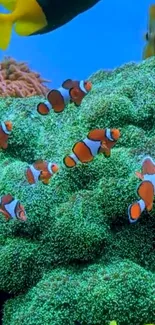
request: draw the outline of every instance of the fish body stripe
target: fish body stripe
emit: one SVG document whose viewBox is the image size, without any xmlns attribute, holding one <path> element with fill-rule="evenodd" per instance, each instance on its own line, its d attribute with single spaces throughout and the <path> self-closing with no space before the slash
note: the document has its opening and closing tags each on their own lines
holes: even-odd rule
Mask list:
<svg viewBox="0 0 155 325">
<path fill-rule="evenodd" d="M 73 153 L 69 156 L 69 157 L 74 160 L 74 161 L 76 164 L 79 160 L 77 156 Z"/>
<path fill-rule="evenodd" d="M 65 105 L 67 105 L 70 101 L 70 90 L 66 89 L 62 87 L 61 87 L 59 88 L 58 89 L 58 90 L 61 94 L 64 100 Z"/>
<path fill-rule="evenodd" d="M 145 208 L 145 203 L 143 199 L 141 199 L 139 200 L 139 204 L 141 211 L 142 213 Z"/>
<path fill-rule="evenodd" d="M 155 174 L 149 175 L 151 174 L 145 174 L 144 177 L 145 182 L 146 181 L 150 181 L 152 183 L 154 190 L 154 195 L 155 193 Z"/>
<path fill-rule="evenodd" d="M 52 163 L 48 163 L 48 164 L 47 168 L 50 174 L 53 175 L 52 168 Z"/>
<path fill-rule="evenodd" d="M 89 149 L 93 157 L 94 157 L 98 154 L 100 146 L 101 146 L 101 141 L 94 141 L 87 138 L 82 141 L 85 143 L 85 144 Z"/>
<path fill-rule="evenodd" d="M 11 132 L 12 131 L 8 131 L 6 126 L 4 122 L 2 122 L 1 125 L 2 129 L 5 134 L 10 134 Z"/>
<path fill-rule="evenodd" d="M 114 140 L 111 135 L 111 130 L 108 128 L 106 128 L 105 131 L 105 135 L 108 140 L 113 141 L 114 141 Z"/>
<path fill-rule="evenodd" d="M 140 200 L 136 202 L 139 204 L 141 213 L 143 212 L 146 206 L 144 201 L 145 200 L 141 199 Z M 128 211 L 128 215 L 130 223 L 134 223 L 137 222 L 137 219 L 132 219 L 130 216 L 130 209 L 132 205 L 130 205 L 128 209 L 129 213 Z"/>
<path fill-rule="evenodd" d="M 15 199 L 13 201 L 9 203 L 4 205 L 5 208 L 7 212 L 10 216 L 10 217 L 14 219 L 15 218 L 17 217 L 16 213 L 16 209 L 17 205 L 19 202 L 19 200 Z"/>
<path fill-rule="evenodd" d="M 52 109 L 52 105 L 48 102 L 50 101 L 46 101 L 44 104 L 46 105 L 49 111 Z"/>
<path fill-rule="evenodd" d="M 29 167 L 34 178 L 35 184 L 39 179 L 39 177 L 41 173 L 41 171 L 40 171 L 33 167 L 35 166 L 32 165 L 30 166 Z"/>
<path fill-rule="evenodd" d="M 82 89 L 80 90 L 87 94 L 88 93 L 84 86 L 84 81 L 82 79 L 79 84 L 79 88 Z"/>
</svg>

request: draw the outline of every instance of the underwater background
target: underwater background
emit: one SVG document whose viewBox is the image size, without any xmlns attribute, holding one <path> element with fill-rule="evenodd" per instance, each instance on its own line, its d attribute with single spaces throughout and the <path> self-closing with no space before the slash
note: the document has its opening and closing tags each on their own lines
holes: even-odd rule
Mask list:
<svg viewBox="0 0 155 325">
<path fill-rule="evenodd" d="M 140 61 L 144 41 L 143 36 L 145 32 L 147 24 L 147 14 L 149 5 L 154 1 L 146 0 L 140 2 L 132 0 L 128 1 L 119 0 L 115 1 L 101 0 L 100 2 L 65 25 L 49 33 L 41 36 L 21 37 L 14 33 L 8 49 L 4 52 L 0 52 L 0 60 L 4 55 L 10 55 L 16 59 L 28 62 L 35 71 L 39 71 L 44 78 L 52 80 L 52 87 L 59 87 L 62 81 L 68 78 L 81 79 L 81 72 L 83 79 L 87 78 L 90 74 L 99 69 L 112 69 L 125 63 L 131 61 Z M 2 12 L 6 11 L 0 7 Z"/>
<path fill-rule="evenodd" d="M 155 89 L 155 54 L 144 60 L 142 55 L 145 43 L 144 35 L 147 31 L 148 11 L 153 2 L 147 0 L 141 1 L 102 0 L 97 4 L 68 23 L 48 34 L 28 37 L 19 37 L 14 31 L 9 46 L 5 51 L 0 51 L 0 208 L 0 324 L 5 325 L 155 325 L 155 211 L 153 197 L 151 209 L 144 208 L 136 223 L 130 222 L 128 206 L 139 200 L 139 194 L 135 189 L 143 183 L 145 172 L 142 163 L 146 156 L 151 158 L 151 183 L 155 186 Z M 71 88 L 70 99 L 59 113 L 61 101 L 49 105 L 46 100 L 53 100 L 51 89 L 59 88 L 68 78 L 86 82 L 82 84 L 84 92 L 73 83 Z M 76 143 L 80 146 L 85 138 L 89 149 L 96 150 L 94 144 L 100 146 L 97 154 L 85 164 L 83 151 L 81 160 L 76 161 Z M 4 199 L 8 199 L 8 194 L 20 201 L 20 213 L 27 212 L 25 221 L 19 214 L 17 218 L 5 214 L 7 205 Z M 32 185 L 27 170 L 33 166 L 39 169 L 39 164 L 47 161 L 55 164 L 49 177 L 49 169 L 40 174 L 36 183 Z M 91 130 L 95 130 L 95 141 L 90 134 Z M 71 94 L 78 90 L 78 99 Z M 1 5 L 0 12 L 6 13 L 5 9 Z M 146 196 L 150 191 L 146 188 Z"/>
</svg>

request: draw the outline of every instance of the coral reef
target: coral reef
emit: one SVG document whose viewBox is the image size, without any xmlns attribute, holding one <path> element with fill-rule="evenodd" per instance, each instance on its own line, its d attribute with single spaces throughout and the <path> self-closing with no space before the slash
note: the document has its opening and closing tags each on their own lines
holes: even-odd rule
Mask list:
<svg viewBox="0 0 155 325">
<path fill-rule="evenodd" d="M 93 83 L 93 89 L 78 109 L 72 104 L 67 106 L 64 112 L 58 115 L 52 112 L 45 118 L 36 113 L 36 107 L 40 99 L 36 97 L 16 99 L 0 99 L 0 120 L 6 120 L 10 117 L 14 127 L 9 139 L 8 150 L 0 152 L 0 195 L 10 193 L 21 200 L 27 213 L 28 220 L 25 224 L 18 221 L 6 222 L 0 214 L 0 290 L 15 296 L 4 304 L 3 325 L 107 325 L 115 319 L 118 325 L 141 325 L 155 323 L 155 212 L 154 208 L 149 214 L 145 212 L 136 224 L 129 224 L 127 213 L 128 205 L 137 199 L 136 188 L 140 181 L 135 176 L 135 171 L 140 169 L 142 158 L 149 153 L 155 160 L 155 90 L 155 57 L 138 64 L 130 63 L 110 72 L 99 71 L 89 78 Z M 108 159 L 99 154 L 90 164 L 78 164 L 76 168 L 69 170 L 63 164 L 63 158 L 70 150 L 75 142 L 85 137 L 93 127 L 101 128 L 112 127 L 121 129 L 121 137 Z M 26 182 L 25 169 L 28 164 L 39 158 L 57 162 L 60 168 L 47 187 L 40 182 L 33 188 Z"/>
<path fill-rule="evenodd" d="M 23 62 L 18 62 L 12 58 L 10 57 L 6 57 L 0 64 L 0 97 L 27 97 L 39 95 L 37 96 L 43 96 L 47 94 L 48 88 L 42 83 L 49 82 L 48 80 L 45 80 L 40 77 L 39 73 L 34 72 L 30 70 L 27 64 Z"/>
</svg>

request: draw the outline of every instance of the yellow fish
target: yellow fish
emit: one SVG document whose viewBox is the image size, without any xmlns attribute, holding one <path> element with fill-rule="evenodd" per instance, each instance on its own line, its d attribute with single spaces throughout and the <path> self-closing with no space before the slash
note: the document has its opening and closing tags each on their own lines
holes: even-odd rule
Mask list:
<svg viewBox="0 0 155 325">
<path fill-rule="evenodd" d="M 18 35 L 23 36 L 27 36 L 47 33 L 63 25 L 72 19 L 80 13 L 88 9 L 93 6 L 101 0 L 74 0 L 76 1 L 68 0 L 59 1 L 57 0 L 0 0 L 0 4 L 5 8 L 11 12 L 7 13 L 0 13 L 0 49 L 5 50 L 8 46 L 10 42 L 12 30 L 13 25 L 15 25 L 15 31 Z"/>
<path fill-rule="evenodd" d="M 6 14 L 0 14 L 0 49 L 5 50 L 8 46 L 10 42 L 13 24 L 15 24 L 15 29 L 16 33 L 23 36 L 27 36 L 41 29 L 47 25 L 46 17 L 41 8 L 36 0 L 0 0 L 0 4 L 4 6 L 4 7 L 13 12 Z"/>
<path fill-rule="evenodd" d="M 151 5 L 149 9 L 148 29 L 148 31 L 145 35 L 145 39 L 147 43 L 145 47 L 144 46 L 143 55 L 143 59 L 147 59 L 147 58 L 155 55 L 155 5 Z"/>
<path fill-rule="evenodd" d="M 109 325 L 117 325 L 117 322 L 114 320 L 110 322 Z"/>
</svg>

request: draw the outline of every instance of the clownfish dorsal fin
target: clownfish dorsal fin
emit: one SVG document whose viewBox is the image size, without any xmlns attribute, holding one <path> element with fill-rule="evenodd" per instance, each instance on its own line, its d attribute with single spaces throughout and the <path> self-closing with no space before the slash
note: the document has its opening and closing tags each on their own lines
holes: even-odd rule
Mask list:
<svg viewBox="0 0 155 325">
<path fill-rule="evenodd" d="M 62 83 L 62 87 L 69 90 L 74 87 L 74 81 L 72 79 L 68 79 L 66 80 Z"/>
<path fill-rule="evenodd" d="M 1 197 L 1 204 L 3 205 L 8 204 L 14 200 L 14 196 L 13 198 L 11 194 L 7 194 L 9 195 L 5 195 Z"/>
<path fill-rule="evenodd" d="M 37 170 L 41 170 L 45 168 L 46 166 L 46 162 L 43 160 L 38 160 L 33 163 L 34 168 L 39 169 Z"/>
<path fill-rule="evenodd" d="M 104 129 L 94 129 L 92 130 L 88 133 L 87 138 L 94 141 L 101 141 L 105 140 L 105 133 Z"/>
<path fill-rule="evenodd" d="M 155 174 L 155 165 L 151 157 L 147 156 L 149 157 L 144 158 L 142 165 L 142 174 L 144 175 L 146 174 L 151 175 Z"/>
</svg>

